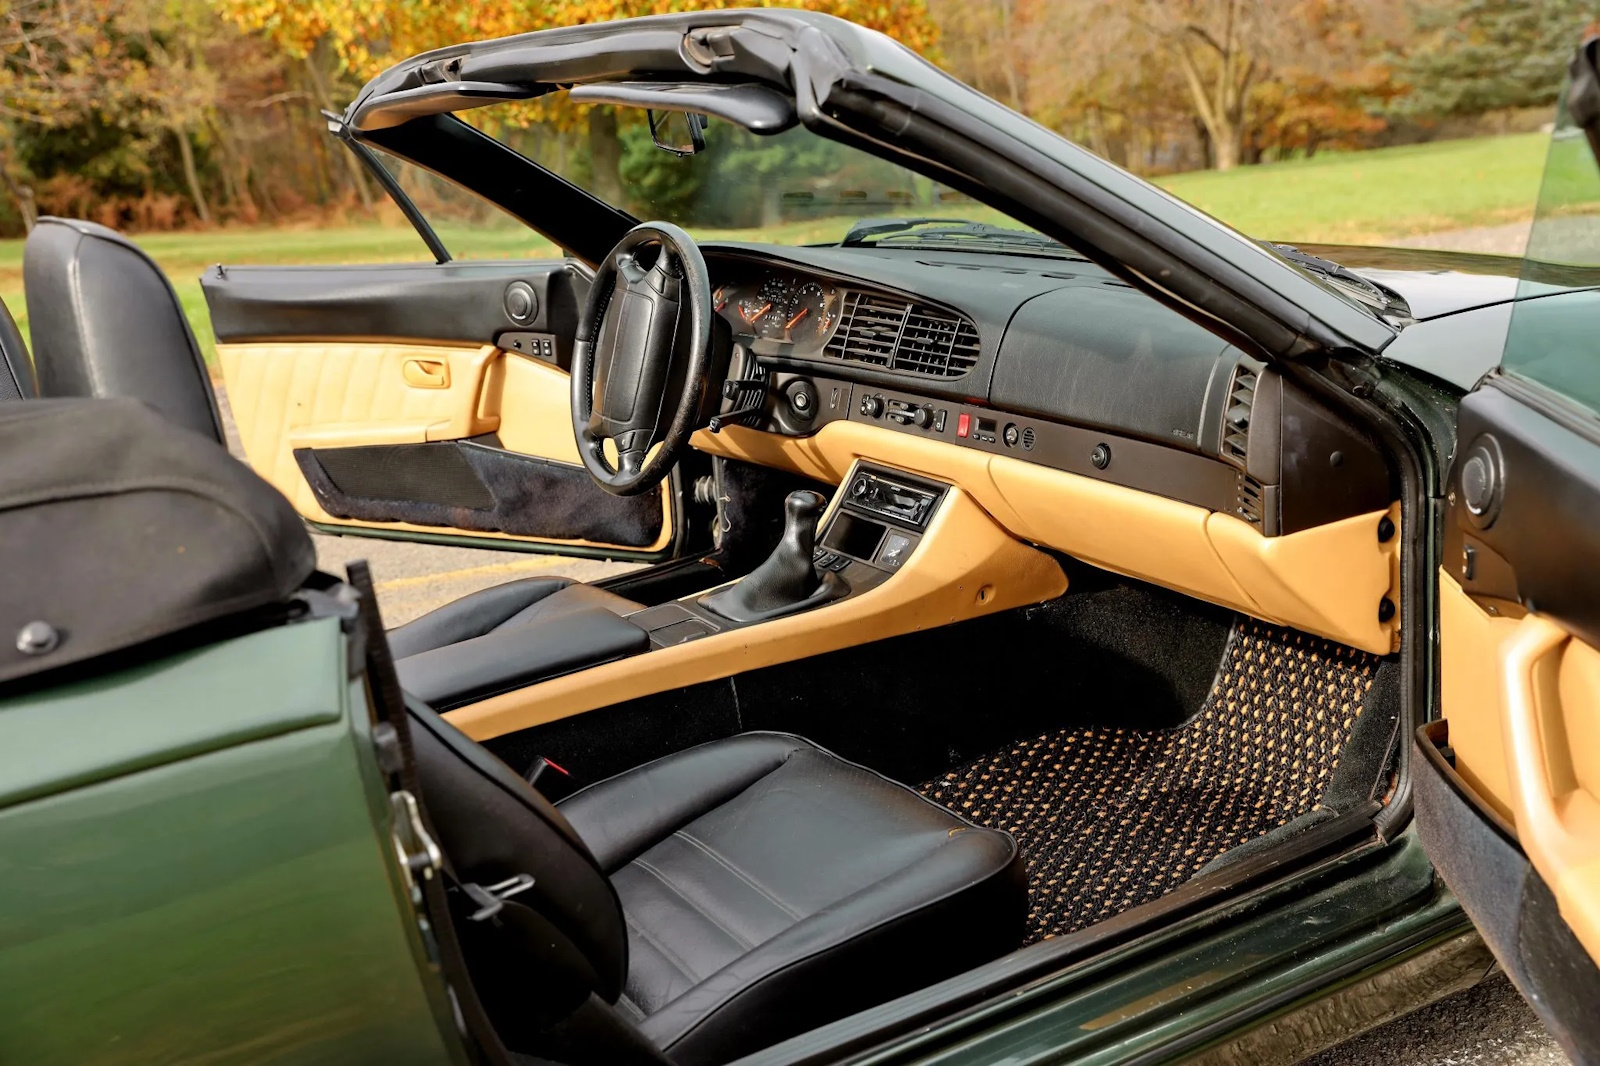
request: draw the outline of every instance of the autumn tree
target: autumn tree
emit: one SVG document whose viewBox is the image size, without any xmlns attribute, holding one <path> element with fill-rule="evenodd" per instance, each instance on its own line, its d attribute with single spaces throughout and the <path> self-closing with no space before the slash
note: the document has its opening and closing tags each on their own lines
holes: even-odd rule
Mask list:
<svg viewBox="0 0 1600 1066">
<path fill-rule="evenodd" d="M 473 5 L 445 0 L 217 0 L 219 9 L 247 30 L 264 35 L 289 54 L 315 64 L 318 53 L 328 55 L 333 71 L 364 80 L 407 56 L 450 44 L 564 26 L 679 11 L 752 6 L 744 0 L 590 0 L 564 4 L 519 0 Z M 936 45 L 937 33 L 924 0 L 812 0 L 803 4 L 778 4 L 772 6 L 801 6 L 833 14 L 884 32 L 917 51 L 928 51 Z M 596 193 L 611 202 L 622 202 L 624 189 L 620 175 L 623 147 L 617 112 L 608 106 L 584 109 L 588 148 Z"/>
<path fill-rule="evenodd" d="M 116 11 L 115 0 L 0 0 L 0 116 L 7 120 L 5 143 L 0 145 L 0 176 L 17 205 L 26 227 L 31 229 L 36 213 L 33 190 L 18 178 L 10 148 L 14 124 L 56 125 L 66 122 L 107 101 L 107 84 L 114 85 L 118 71 L 117 56 L 100 29 Z"/>
</svg>

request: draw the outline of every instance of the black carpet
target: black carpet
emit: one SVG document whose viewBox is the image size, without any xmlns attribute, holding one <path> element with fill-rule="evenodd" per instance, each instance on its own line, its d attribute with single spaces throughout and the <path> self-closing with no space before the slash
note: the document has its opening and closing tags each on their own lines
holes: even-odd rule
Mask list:
<svg viewBox="0 0 1600 1066">
<path fill-rule="evenodd" d="M 1328 640 L 1254 621 L 1241 621 L 1230 634 L 1221 671 L 1199 714 L 1179 728 L 1157 731 L 1097 726 L 1063 729 L 1003 748 L 919 787 L 925 795 L 976 822 L 1012 833 L 1024 851 L 1030 881 L 1028 942 L 1071 932 L 1167 893 L 1224 851 L 1263 834 L 1314 808 L 1323 794 L 1373 682 L 1379 658 Z"/>
</svg>

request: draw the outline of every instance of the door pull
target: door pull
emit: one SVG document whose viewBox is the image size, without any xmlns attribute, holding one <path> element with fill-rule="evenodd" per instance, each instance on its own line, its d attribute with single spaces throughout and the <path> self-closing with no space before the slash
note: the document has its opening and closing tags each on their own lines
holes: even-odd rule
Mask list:
<svg viewBox="0 0 1600 1066">
<path fill-rule="evenodd" d="M 403 376 L 406 383 L 412 387 L 437 389 L 448 388 L 450 384 L 449 364 L 443 360 L 412 358 L 405 361 L 403 365 Z"/>
</svg>

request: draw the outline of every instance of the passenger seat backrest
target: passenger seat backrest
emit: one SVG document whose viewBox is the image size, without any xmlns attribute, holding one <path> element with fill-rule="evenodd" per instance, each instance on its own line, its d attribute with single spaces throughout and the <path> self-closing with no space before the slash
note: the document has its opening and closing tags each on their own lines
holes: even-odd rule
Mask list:
<svg viewBox="0 0 1600 1066">
<path fill-rule="evenodd" d="M 39 219 L 24 245 L 24 280 L 39 395 L 46 397 L 129 397 L 140 399 L 174 423 L 225 443 L 216 401 L 200 349 L 171 284 L 154 262 L 135 244 L 108 227 L 84 221 L 47 217 Z"/>
<path fill-rule="evenodd" d="M 526 874 L 533 883 L 509 899 L 495 921 L 456 922 L 475 987 L 502 1040 L 517 1050 L 527 1050 L 539 1040 L 539 1031 L 573 1014 L 591 997 L 612 1005 L 623 992 L 628 966 L 627 930 L 617 893 L 591 853 L 561 813 L 501 761 L 420 702 L 406 698 L 418 786 L 450 877 L 486 887 Z"/>
<path fill-rule="evenodd" d="M 0 401 L 36 398 L 38 392 L 33 367 L 26 345 L 8 307 L 0 300 Z"/>
</svg>

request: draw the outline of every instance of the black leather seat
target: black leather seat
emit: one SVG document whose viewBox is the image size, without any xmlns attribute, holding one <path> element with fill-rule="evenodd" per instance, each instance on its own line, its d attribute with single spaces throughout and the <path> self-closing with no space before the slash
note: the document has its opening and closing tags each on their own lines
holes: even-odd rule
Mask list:
<svg viewBox="0 0 1600 1066">
<path fill-rule="evenodd" d="M 163 272 L 137 245 L 110 228 L 90 222 L 47 217 L 39 219 L 24 247 L 24 280 L 38 374 L 38 394 L 47 397 L 130 397 L 141 400 L 173 422 L 226 444 L 221 418 L 203 356 L 174 290 Z M 649 637 L 616 617 L 643 607 L 582 583 L 544 578 L 513 582 L 456 601 L 395 631 L 392 638 L 403 682 L 429 703 L 447 709 L 501 691 L 647 649 Z M 0 346 L 11 363 L 6 316 L 0 320 Z M 0 375 L 0 399 L 6 396 L 5 378 Z"/>
<path fill-rule="evenodd" d="M 46 397 L 134 397 L 177 424 L 225 444 L 220 417 L 201 351 L 169 280 L 140 248 L 112 229 L 90 222 L 46 217 L 39 219 L 25 243 L 23 272 L 39 395 Z"/>
<path fill-rule="evenodd" d="M 402 684 L 411 693 L 441 711 L 568 672 L 648 650 L 649 634 L 621 617 L 643 609 L 641 605 L 591 585 L 564 578 L 540 577 L 509 582 L 460 598 L 389 632 L 389 641 Z"/>
<path fill-rule="evenodd" d="M 25 343 L 8 307 L 0 300 L 0 401 L 30 399 L 38 395 L 33 366 Z"/>
<path fill-rule="evenodd" d="M 960 972 L 1019 947 L 1026 910 L 1026 885 L 1018 849 L 1008 834 L 974 826 L 900 785 L 793 736 L 755 732 L 695 747 L 596 784 L 553 807 L 515 774 L 424 706 L 411 706 L 419 784 L 438 840 L 459 882 L 482 886 L 533 877 L 492 920 L 472 921 L 463 905 L 456 919 L 476 987 L 503 1038 L 512 1049 L 573 1064 L 669 1061 L 681 1065 L 722 1062 Z"/>
</svg>

